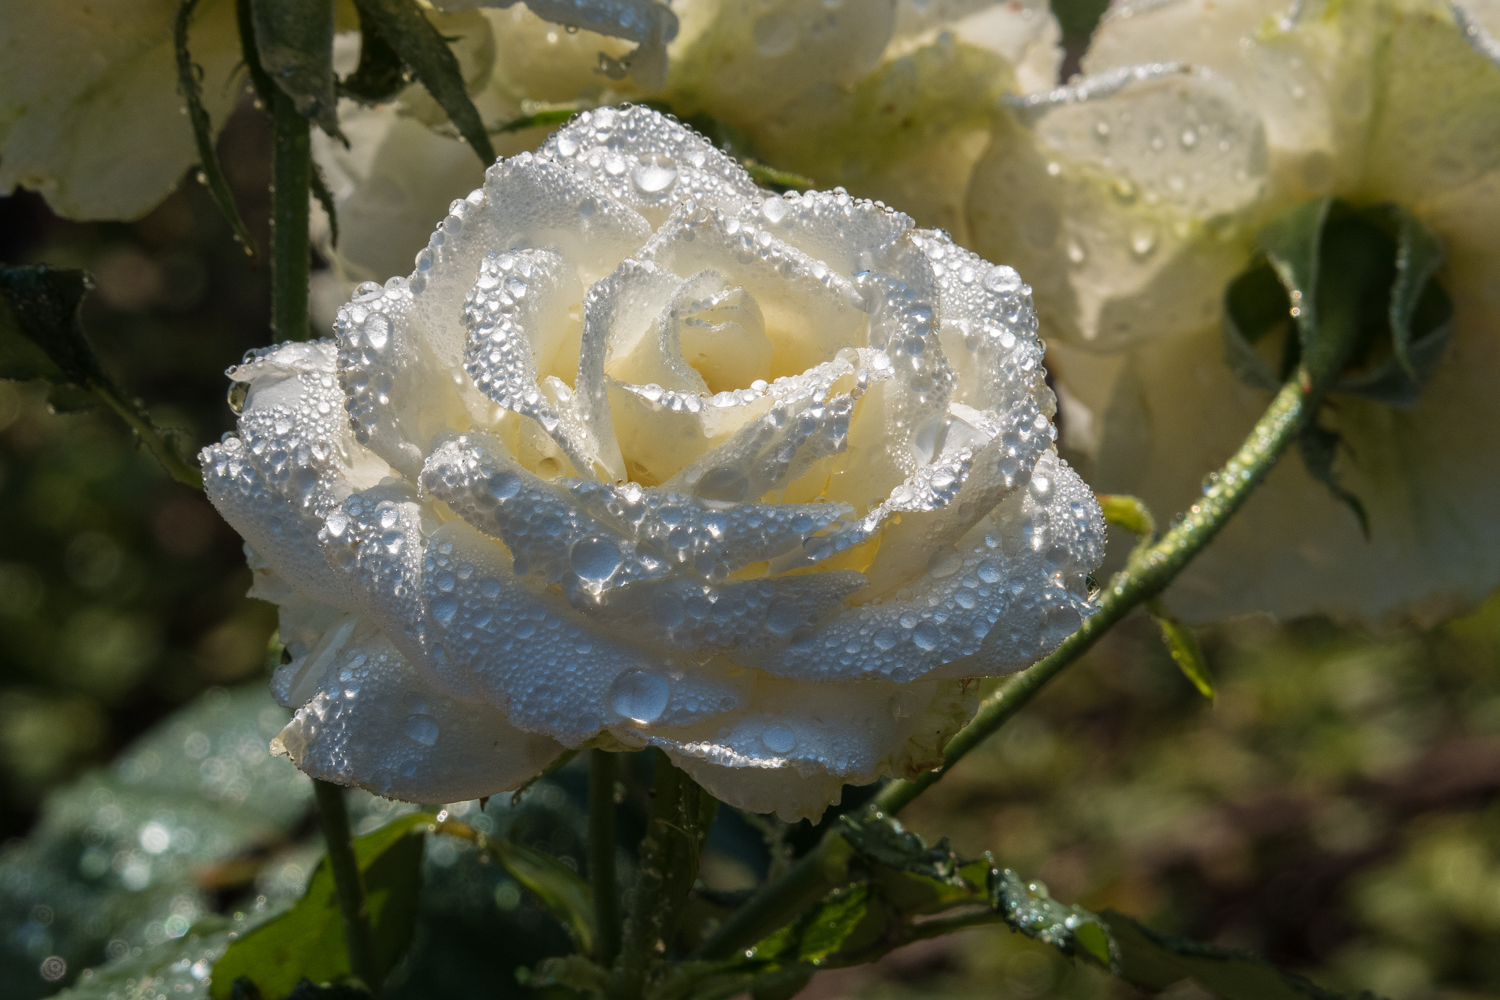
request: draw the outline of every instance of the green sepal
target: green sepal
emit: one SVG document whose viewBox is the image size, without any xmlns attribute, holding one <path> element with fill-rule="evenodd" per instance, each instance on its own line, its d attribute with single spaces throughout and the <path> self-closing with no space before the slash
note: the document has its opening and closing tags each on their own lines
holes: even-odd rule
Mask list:
<svg viewBox="0 0 1500 1000">
<path fill-rule="evenodd" d="M 249 0 L 255 45 L 261 66 L 274 85 L 291 98 L 298 113 L 316 122 L 328 135 L 342 138 L 338 125 L 336 83 L 332 63 L 334 24 L 334 4 L 329 0 Z"/>
<path fill-rule="evenodd" d="M 302 897 L 290 909 L 234 941 L 215 967 L 209 995 L 217 1000 L 228 1000 L 233 982 L 241 976 L 249 977 L 266 997 L 284 997 L 304 979 L 317 983 L 346 981 L 353 977 L 345 947 L 331 866 L 326 856 L 317 867 Z M 387 976 L 408 950 L 415 932 L 425 830 L 436 818 L 423 812 L 405 815 L 375 831 L 353 840 L 356 861 L 364 880 L 375 954 L 381 977 Z M 380 983 L 365 984 L 378 989 Z"/>
<path fill-rule="evenodd" d="M 178 88 L 185 102 L 200 160 L 201 177 L 216 205 L 232 229 L 234 236 L 253 260 L 257 254 L 257 247 L 237 208 L 217 155 L 210 117 L 201 100 L 201 68 L 192 60 L 188 45 L 189 26 L 193 12 L 200 0 L 181 0 L 174 22 L 174 45 L 178 74 Z"/>
<path fill-rule="evenodd" d="M 1148 603 L 1149 612 L 1157 625 L 1170 655 L 1188 681 L 1206 698 L 1212 701 L 1217 697 L 1212 677 L 1200 644 L 1195 634 L 1190 628 L 1168 612 L 1159 597 Z"/>
<path fill-rule="evenodd" d="M 458 60 L 439 31 L 427 18 L 414 0 L 355 0 L 363 30 L 367 27 L 379 33 L 428 91 L 487 168 L 496 158 L 487 130 L 467 91 Z"/>
<path fill-rule="evenodd" d="M 335 199 L 319 165 L 314 160 L 310 176 L 310 188 L 312 193 L 324 210 L 329 219 L 330 233 L 330 245 L 336 248 L 339 241 L 339 230 Z"/>
<path fill-rule="evenodd" d="M 410 82 L 409 70 L 398 53 L 379 32 L 362 23 L 361 28 L 359 61 L 354 72 L 337 82 L 338 93 L 368 106 L 393 100 Z"/>
</svg>

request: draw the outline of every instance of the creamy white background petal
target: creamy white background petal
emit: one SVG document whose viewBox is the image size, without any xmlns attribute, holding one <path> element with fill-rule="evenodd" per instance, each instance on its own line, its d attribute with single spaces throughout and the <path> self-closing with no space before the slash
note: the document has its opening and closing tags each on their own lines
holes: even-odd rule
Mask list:
<svg viewBox="0 0 1500 1000">
<path fill-rule="evenodd" d="M 1366 542 L 1352 513 L 1307 474 L 1295 452 L 1286 458 L 1231 523 L 1168 591 L 1173 609 L 1194 621 L 1259 611 L 1290 617 L 1319 611 L 1345 619 L 1439 621 L 1471 606 L 1500 583 L 1500 534 L 1491 510 L 1500 482 L 1493 456 L 1500 445 L 1490 389 L 1500 361 L 1500 255 L 1493 235 L 1500 223 L 1500 69 L 1464 40 L 1446 3 L 1396 2 L 1336 6 L 1308 3 L 1294 26 L 1283 23 L 1284 4 L 1182 2 L 1116 6 L 1106 18 L 1083 64 L 1091 72 L 1179 59 L 1226 85 L 1229 98 L 1209 119 L 1220 130 L 1248 118 L 1264 133 L 1266 160 L 1254 189 L 1219 168 L 1204 179 L 1219 205 L 1181 206 L 1179 239 L 1164 238 L 1138 262 L 1117 254 L 1096 269 L 1094 247 L 1070 260 L 1067 233 L 1134 222 L 1142 199 L 1109 201 L 1107 192 L 1126 182 L 1133 192 L 1191 176 L 1177 164 L 1201 151 L 1174 152 L 1166 118 L 1153 118 L 1165 146 L 1150 157 L 1080 168 L 1081 158 L 1060 161 L 1059 174 L 1093 199 L 1052 197 L 1062 182 L 1048 177 L 1045 121 L 1029 153 L 990 153 L 990 160 L 1034 158 L 1029 175 L 1015 170 L 1004 178 L 1059 205 L 1057 235 L 1048 254 L 1007 258 L 1030 264 L 1045 331 L 1057 341 L 1048 359 L 1087 426 L 1080 450 L 1094 455 L 1090 479 L 1100 490 L 1138 493 L 1164 517 L 1196 499 L 1200 477 L 1229 458 L 1270 398 L 1237 382 L 1223 360 L 1219 299 L 1225 279 L 1248 265 L 1256 225 L 1312 196 L 1331 194 L 1364 206 L 1390 200 L 1413 212 L 1437 238 L 1448 258 L 1438 275 L 1457 309 L 1452 342 L 1418 404 L 1405 410 L 1338 395 L 1323 420 L 1346 439 L 1333 468 L 1368 509 L 1372 537 Z M 1143 88 L 1136 84 L 1102 100 L 1062 107 L 1084 120 L 1142 110 Z M 989 254 L 1026 246 L 1024 225 L 976 241 Z M 1102 287 L 1117 296 L 1091 317 L 1081 306 Z M 977 221 L 986 184 L 982 166 L 970 205 Z M 1124 311 L 1123 299 L 1134 308 L 1128 330 L 1109 322 Z M 1152 273 L 1152 263 L 1174 248 L 1178 256 Z M 1156 205 L 1178 206 L 1169 192 Z"/>
<path fill-rule="evenodd" d="M 40 192 L 59 216 L 84 220 L 133 219 L 144 215 L 170 193 L 198 157 L 189 120 L 181 110 L 173 36 L 177 0 L 62 0 L 52 3 L 6 0 L 0 4 L 0 194 L 8 194 L 18 185 Z M 217 132 L 240 96 L 240 49 L 232 0 L 204 0 L 195 11 L 189 36 L 190 53 L 202 70 L 202 101 Z"/>
</svg>

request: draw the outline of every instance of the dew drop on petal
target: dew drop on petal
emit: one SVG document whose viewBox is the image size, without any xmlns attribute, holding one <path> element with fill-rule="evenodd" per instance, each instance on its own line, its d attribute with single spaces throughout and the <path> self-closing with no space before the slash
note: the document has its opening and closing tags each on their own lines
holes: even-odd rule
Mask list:
<svg viewBox="0 0 1500 1000">
<path fill-rule="evenodd" d="M 942 634 L 938 626 L 930 621 L 923 621 L 913 630 L 913 642 L 919 648 L 925 650 L 933 650 L 941 644 Z"/>
<path fill-rule="evenodd" d="M 780 754 L 789 753 L 795 749 L 798 742 L 794 733 L 787 727 L 775 725 L 766 729 L 763 733 L 761 739 L 766 748 L 773 753 Z"/>
<path fill-rule="evenodd" d="M 632 669 L 619 674 L 611 685 L 609 693 L 610 705 L 617 714 L 638 723 L 649 723 L 660 717 L 666 710 L 670 695 L 670 684 L 665 678 L 652 671 L 640 669 Z"/>
<path fill-rule="evenodd" d="M 622 564 L 622 556 L 620 550 L 616 544 L 606 538 L 586 538 L 574 543 L 570 553 L 570 565 L 574 573 L 584 580 L 599 582 L 607 580 Z"/>
<path fill-rule="evenodd" d="M 439 734 L 439 724 L 430 716 L 420 713 L 416 713 L 408 716 L 404 721 L 403 730 L 406 736 L 413 740 L 426 746 L 433 746 L 437 741 Z"/>
<path fill-rule="evenodd" d="M 649 154 L 641 157 L 632 174 L 632 182 L 642 192 L 648 194 L 658 194 L 667 190 L 677 181 L 678 171 L 672 159 L 662 154 Z"/>
</svg>

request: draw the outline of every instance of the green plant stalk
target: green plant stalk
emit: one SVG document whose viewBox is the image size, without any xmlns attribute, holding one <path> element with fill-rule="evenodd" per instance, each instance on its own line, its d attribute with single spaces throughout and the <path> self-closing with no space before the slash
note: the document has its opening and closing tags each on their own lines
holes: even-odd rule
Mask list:
<svg viewBox="0 0 1500 1000">
<path fill-rule="evenodd" d="M 588 871 L 593 893 L 598 945 L 598 963 L 607 969 L 613 966 L 619 953 L 621 929 L 615 862 L 615 808 L 616 756 L 610 752 L 596 749 L 590 751 L 590 771 L 588 789 L 588 810 L 589 842 Z"/>
<path fill-rule="evenodd" d="M 271 220 L 271 317 L 273 337 L 276 341 L 305 340 L 309 334 L 308 305 L 309 296 L 310 240 L 309 232 L 312 171 L 309 121 L 296 110 L 293 99 L 278 88 L 272 88 L 270 109 L 273 129 L 272 213 Z"/>
<path fill-rule="evenodd" d="M 680 921 L 685 902 L 697 876 L 701 849 L 717 802 L 657 750 L 647 832 L 640 845 L 639 875 L 629 919 L 625 924 L 620 956 L 609 986 L 609 1000 L 638 1000 L 644 993 L 649 972 L 658 959 L 665 956 Z"/>
<path fill-rule="evenodd" d="M 1206 546 L 1264 478 L 1314 414 L 1330 379 L 1303 366 L 1285 383 L 1244 442 L 1200 500 L 1157 543 L 1137 547 L 1125 569 L 1113 577 L 1095 612 L 1051 654 L 1013 677 L 982 702 L 973 720 L 953 737 L 944 749 L 943 765 L 914 779 L 893 781 L 880 791 L 868 808 L 887 815 L 897 813 L 938 780 L 1024 706 L 1053 678 L 1074 662 L 1132 609 L 1156 596 Z M 849 849 L 835 828 L 779 881 L 769 884 L 724 923 L 698 951 L 697 959 L 722 959 L 761 940 L 846 881 L 839 855 Z M 1344 362 L 1343 352 L 1331 352 L 1319 371 L 1336 373 Z"/>
<path fill-rule="evenodd" d="M 345 945 L 351 971 L 378 997 L 381 984 L 378 975 L 364 885 L 354 852 L 343 787 L 314 778 L 315 798 L 335 884 Z"/>
</svg>

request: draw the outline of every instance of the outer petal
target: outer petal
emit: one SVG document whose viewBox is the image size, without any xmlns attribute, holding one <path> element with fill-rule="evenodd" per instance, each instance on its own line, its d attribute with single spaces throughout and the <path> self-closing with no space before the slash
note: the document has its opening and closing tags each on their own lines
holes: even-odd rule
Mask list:
<svg viewBox="0 0 1500 1000">
<path fill-rule="evenodd" d="M 766 118 L 795 96 L 834 85 L 852 83 L 873 67 L 885 48 L 895 26 L 896 0 L 873 0 L 839 9 L 797 0 L 723 0 L 709 18 L 688 18 L 669 75 L 669 86 L 689 112 L 704 108 L 742 127 Z"/>
<path fill-rule="evenodd" d="M 938 765 L 945 742 L 972 716 L 976 698 L 957 682 L 923 682 L 899 685 L 876 681 L 812 684 L 762 678 L 757 681 L 744 710 L 693 727 L 647 737 L 647 742 L 662 748 L 712 794 L 731 805 L 757 812 L 777 812 L 784 820 L 818 819 L 828 804 L 838 802 L 841 784 L 866 784 L 883 776 L 912 776 Z"/>
<path fill-rule="evenodd" d="M 1153 73 L 1091 80 L 1058 92 L 998 123 L 991 148 L 977 167 L 969 192 L 969 221 L 975 249 L 985 258 L 1010 260 L 1033 285 L 1042 324 L 1055 335 L 1110 349 L 1168 330 L 1200 325 L 1216 315 L 1222 287 L 1243 263 L 1263 204 L 1269 168 L 1262 125 L 1231 84 L 1214 76 L 1158 69 Z"/>
<path fill-rule="evenodd" d="M 0 8 L 0 193 L 9 193 L 17 184 L 40 191 L 57 214 L 76 219 L 133 219 L 145 214 L 170 193 L 197 156 L 190 123 L 180 111 L 173 40 L 176 0 L 66 0 L 45 4 L 8 0 Z M 241 58 L 232 0 L 206 0 L 196 11 L 189 40 L 193 60 L 203 68 L 202 100 L 215 126 L 221 128 L 238 95 L 236 68 Z"/>
<path fill-rule="evenodd" d="M 283 753 L 310 776 L 341 784 L 357 784 L 379 795 L 413 801 L 455 801 L 481 797 L 517 787 L 564 750 L 548 737 L 515 729 L 502 712 L 487 705 L 457 702 L 426 686 L 394 646 L 378 631 L 346 644 L 329 663 L 315 694 L 272 743 L 273 752 Z"/>
</svg>

